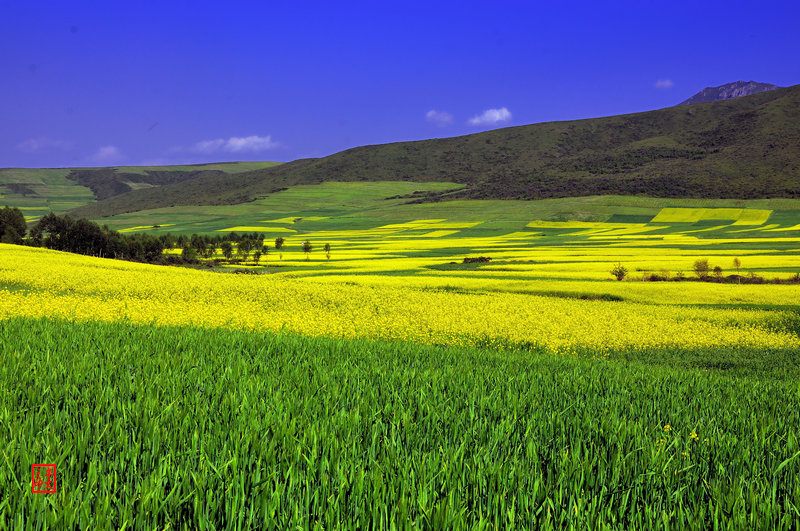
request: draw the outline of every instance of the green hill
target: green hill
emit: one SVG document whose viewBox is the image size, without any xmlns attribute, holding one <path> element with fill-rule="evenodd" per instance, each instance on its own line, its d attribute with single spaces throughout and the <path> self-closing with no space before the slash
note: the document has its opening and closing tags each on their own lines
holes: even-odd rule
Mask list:
<svg viewBox="0 0 800 531">
<path fill-rule="evenodd" d="M 329 181 L 379 181 L 452 182 L 464 185 L 462 190 L 409 195 L 411 203 L 456 199 L 533 199 L 599 195 L 642 195 L 655 197 L 747 199 L 800 196 L 800 85 L 734 99 L 596 119 L 545 123 L 501 129 L 459 137 L 358 147 L 319 159 L 306 159 L 271 167 L 233 174 L 199 173 L 179 182 L 128 191 L 73 210 L 74 214 L 96 219 L 121 213 L 172 206 L 239 204 L 300 184 L 313 184 Z"/>
</svg>

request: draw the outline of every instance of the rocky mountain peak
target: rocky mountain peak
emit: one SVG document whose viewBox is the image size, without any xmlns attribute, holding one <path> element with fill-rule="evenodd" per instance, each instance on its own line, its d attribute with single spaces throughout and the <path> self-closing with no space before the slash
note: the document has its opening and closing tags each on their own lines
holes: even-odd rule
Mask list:
<svg viewBox="0 0 800 531">
<path fill-rule="evenodd" d="M 690 98 L 678 104 L 683 105 L 723 100 L 740 97 L 780 88 L 773 84 L 751 81 L 737 81 L 716 87 L 707 87 Z"/>
</svg>

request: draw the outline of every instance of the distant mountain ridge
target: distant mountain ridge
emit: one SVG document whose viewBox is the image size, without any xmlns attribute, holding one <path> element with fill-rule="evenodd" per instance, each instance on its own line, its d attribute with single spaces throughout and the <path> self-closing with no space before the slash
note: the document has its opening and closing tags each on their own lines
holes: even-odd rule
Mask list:
<svg viewBox="0 0 800 531">
<path fill-rule="evenodd" d="M 737 81 L 716 87 L 707 87 L 690 98 L 680 103 L 679 105 L 684 105 L 717 101 L 751 95 L 780 88 L 773 84 L 750 81 Z"/>
</svg>

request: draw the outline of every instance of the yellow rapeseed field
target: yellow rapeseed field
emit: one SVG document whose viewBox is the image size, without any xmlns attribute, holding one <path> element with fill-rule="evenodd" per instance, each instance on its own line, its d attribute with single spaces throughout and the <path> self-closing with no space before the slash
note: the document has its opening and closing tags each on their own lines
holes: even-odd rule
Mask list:
<svg viewBox="0 0 800 531">
<path fill-rule="evenodd" d="M 555 352 L 590 352 L 597 355 L 625 349 L 712 347 L 800 348 L 800 339 L 776 326 L 784 316 L 781 312 L 730 310 L 662 304 L 569 299 L 504 292 L 463 293 L 441 290 L 419 289 L 409 276 L 386 276 L 380 285 L 356 285 L 329 277 L 292 278 L 285 275 L 235 275 L 124 262 L 67 254 L 41 249 L 0 244 L 0 318 L 23 316 L 110 321 L 128 320 L 137 323 L 265 330 L 287 330 L 315 336 L 380 338 L 434 344 L 509 346 L 525 344 Z"/>
</svg>

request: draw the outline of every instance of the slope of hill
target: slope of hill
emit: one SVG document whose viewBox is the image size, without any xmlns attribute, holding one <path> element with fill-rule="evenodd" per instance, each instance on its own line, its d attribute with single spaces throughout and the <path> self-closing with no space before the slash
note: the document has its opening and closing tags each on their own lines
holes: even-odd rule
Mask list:
<svg viewBox="0 0 800 531">
<path fill-rule="evenodd" d="M 66 178 L 90 189 L 97 200 L 101 200 L 134 190 L 172 184 L 202 177 L 223 178 L 231 174 L 271 167 L 279 163 L 273 162 L 236 162 L 232 163 L 218 163 L 172 166 L 142 166 L 74 169 L 67 173 Z"/>
<path fill-rule="evenodd" d="M 680 103 L 682 105 L 718 101 L 746 96 L 780 88 L 773 84 L 750 81 L 737 81 L 716 87 L 707 87 L 690 98 Z"/>
<path fill-rule="evenodd" d="M 187 165 L 161 166 L 134 166 L 99 168 L 0 168 L 0 202 L 24 209 L 31 217 L 47 211 L 60 212 L 137 189 L 154 187 L 209 175 L 222 179 L 231 174 L 274 166 L 277 162 L 234 162 Z"/>
<path fill-rule="evenodd" d="M 382 181 L 453 182 L 465 185 L 461 190 L 409 197 L 409 201 L 431 201 L 456 198 L 477 199 L 534 199 L 607 194 L 697 198 L 735 198 L 800 197 L 800 85 L 734 99 L 596 119 L 545 123 L 501 129 L 459 137 L 358 147 L 323 158 L 300 160 L 270 168 L 224 176 L 205 175 L 179 183 L 125 193 L 76 209 L 73 214 L 96 218 L 145 209 L 184 205 L 215 205 L 247 202 L 298 184 L 312 184 L 328 181 Z"/>
</svg>

